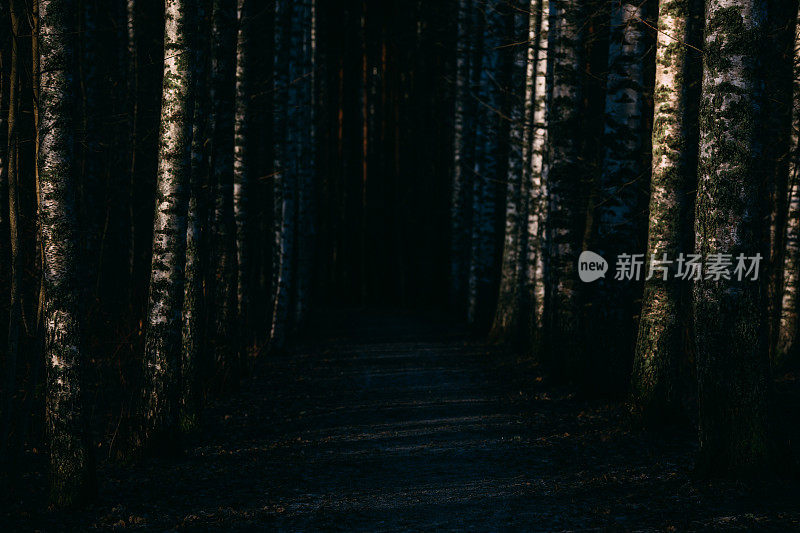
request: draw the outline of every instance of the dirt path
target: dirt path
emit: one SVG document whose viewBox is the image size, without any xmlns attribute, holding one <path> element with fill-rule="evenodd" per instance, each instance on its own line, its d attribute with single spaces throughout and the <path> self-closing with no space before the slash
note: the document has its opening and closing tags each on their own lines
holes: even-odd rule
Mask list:
<svg viewBox="0 0 800 533">
<path fill-rule="evenodd" d="M 233 530 L 472 530 L 679 529 L 771 527 L 782 530 L 800 525 L 796 482 L 751 489 L 734 484 L 697 485 L 687 478 L 693 448 L 691 435 L 650 436 L 625 431 L 621 406 L 575 399 L 568 391 L 544 385 L 535 372 L 489 351 L 447 322 L 389 313 L 328 315 L 288 354 L 267 357 L 237 397 L 209 409 L 205 433 L 184 459 L 127 466 L 103 465 L 100 502 L 81 514 L 47 514 L 25 524 L 47 530 L 96 528 L 198 531 Z"/>
</svg>

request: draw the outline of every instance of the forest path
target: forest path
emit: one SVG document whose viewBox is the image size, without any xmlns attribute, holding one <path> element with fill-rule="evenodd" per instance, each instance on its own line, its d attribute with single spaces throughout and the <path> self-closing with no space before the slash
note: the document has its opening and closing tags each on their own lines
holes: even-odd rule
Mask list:
<svg viewBox="0 0 800 533">
<path fill-rule="evenodd" d="M 773 526 L 780 530 L 800 524 L 796 503 L 797 485 L 753 492 L 736 485 L 699 486 L 688 479 L 693 435 L 650 436 L 625 430 L 620 405 L 575 398 L 569 390 L 545 386 L 534 369 L 470 339 L 462 328 L 446 321 L 400 313 L 351 311 L 322 315 L 286 354 L 265 356 L 239 395 L 209 408 L 203 434 L 183 459 L 101 466 L 100 500 L 87 511 L 73 515 L 49 515 L 62 527 L 84 531 L 88 523 L 99 529 L 171 531 L 456 530 L 482 531 L 511 530 L 642 529 Z"/>
</svg>

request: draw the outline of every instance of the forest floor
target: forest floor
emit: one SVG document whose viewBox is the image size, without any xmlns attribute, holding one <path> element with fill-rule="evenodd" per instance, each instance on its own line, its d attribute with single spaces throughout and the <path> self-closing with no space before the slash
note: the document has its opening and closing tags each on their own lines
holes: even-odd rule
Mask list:
<svg viewBox="0 0 800 533">
<path fill-rule="evenodd" d="M 83 512 L 40 512 L 31 504 L 22 504 L 0 515 L 0 531 L 153 530 L 157 531 L 462 530 L 607 530 L 800 529 L 800 482 L 784 481 L 747 485 L 730 482 L 697 482 L 690 477 L 695 437 L 691 431 L 653 435 L 628 429 L 622 404 L 579 398 L 570 388 L 550 386 L 535 366 L 470 339 L 462 328 L 440 319 L 400 313 L 344 312 L 322 315 L 288 353 L 262 358 L 238 395 L 208 407 L 205 427 L 184 457 L 174 460 L 149 460 L 127 465 L 108 461 L 99 466 L 99 500 Z"/>
</svg>

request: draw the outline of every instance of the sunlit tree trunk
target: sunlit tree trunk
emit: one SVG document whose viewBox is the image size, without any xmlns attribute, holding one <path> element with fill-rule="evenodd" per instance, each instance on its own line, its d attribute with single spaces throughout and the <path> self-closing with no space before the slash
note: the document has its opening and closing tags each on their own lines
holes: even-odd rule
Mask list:
<svg viewBox="0 0 800 533">
<path fill-rule="evenodd" d="M 798 344 L 800 328 L 800 157 L 800 23 L 796 29 L 794 70 L 791 149 L 789 176 L 788 213 L 786 227 L 782 301 L 779 334 L 775 362 L 778 367 L 798 360 Z"/>
<path fill-rule="evenodd" d="M 203 366 L 203 356 L 208 353 L 204 348 L 205 332 L 203 327 L 205 314 L 204 283 L 203 275 L 208 263 L 207 245 L 208 231 L 208 212 L 209 152 L 208 147 L 209 123 L 208 116 L 210 105 L 208 90 L 208 75 L 210 40 L 211 0 L 199 0 L 197 15 L 197 39 L 194 43 L 194 64 L 193 89 L 194 103 L 192 133 L 190 181 L 190 192 L 187 218 L 185 284 L 183 305 L 182 350 L 180 365 L 180 428 L 186 434 L 196 429 L 201 406 L 201 382 Z"/>
<path fill-rule="evenodd" d="M 191 45 L 197 7 L 194 0 L 168 0 L 165 5 L 164 60 L 158 171 L 148 318 L 145 342 L 142 446 L 152 453 L 173 452 L 178 445 L 180 385 L 181 335 L 186 255 L 187 217 L 191 163 L 191 146 L 193 117 L 192 70 L 193 49 Z"/>
<path fill-rule="evenodd" d="M 519 324 L 521 309 L 522 285 L 521 287 L 525 256 L 521 249 L 523 238 L 522 233 L 526 228 L 527 213 L 524 195 L 528 189 L 526 181 L 528 175 L 527 168 L 524 172 L 526 135 L 525 131 L 528 45 L 530 16 L 529 11 L 529 2 L 518 1 L 511 4 L 508 16 L 510 20 L 510 43 L 512 54 L 510 89 L 508 93 L 510 126 L 508 158 L 508 167 L 506 175 L 505 222 L 504 242 L 500 286 L 494 321 L 490 335 L 495 341 L 513 343 L 519 340 Z"/>
<path fill-rule="evenodd" d="M 550 0 L 548 44 L 549 63 L 548 76 L 550 85 L 548 99 L 548 159 L 547 182 L 548 202 L 546 223 L 547 263 L 547 349 L 554 368 L 571 377 L 577 376 L 583 359 L 580 322 L 580 296 L 577 265 L 585 224 L 582 185 L 584 168 L 580 152 L 581 143 L 580 134 L 582 125 L 584 18 L 580 2 L 576 0 Z"/>
<path fill-rule="evenodd" d="M 638 252 L 633 248 L 640 241 L 643 218 L 639 215 L 642 193 L 647 187 L 643 152 L 644 124 L 645 57 L 649 43 L 643 21 L 648 18 L 648 2 L 626 1 L 611 2 L 611 24 L 605 106 L 604 154 L 599 180 L 599 191 L 594 216 L 596 235 L 590 249 L 606 258 L 613 267 L 619 254 Z M 628 378 L 635 340 L 634 321 L 636 292 L 642 286 L 635 280 L 617 280 L 610 274 L 588 286 L 587 295 L 591 300 L 591 318 L 586 322 L 588 336 L 596 347 L 587 358 L 592 387 L 607 391 L 623 389 Z"/>
<path fill-rule="evenodd" d="M 692 253 L 694 239 L 692 228 L 697 156 L 697 139 L 694 126 L 697 120 L 697 92 L 694 88 L 699 82 L 700 45 L 696 20 L 702 5 L 697 0 L 662 0 L 659 5 L 652 145 L 652 174 L 650 188 L 648 258 L 676 260 L 680 254 Z M 687 392 L 685 383 L 688 360 L 685 354 L 689 328 L 690 302 L 689 283 L 676 278 L 677 271 L 672 268 L 666 281 L 658 273 L 646 282 L 634 360 L 631 393 L 631 402 L 634 415 L 647 425 L 661 423 L 682 413 L 682 396 Z"/>
<path fill-rule="evenodd" d="M 531 0 L 531 9 L 529 61 L 529 74 L 533 83 L 532 92 L 533 102 L 531 110 L 531 139 L 527 201 L 527 224 L 525 250 L 526 256 L 525 263 L 524 290 L 528 323 L 527 338 L 529 347 L 536 355 L 541 350 L 544 336 L 545 284 L 545 245 L 543 228 L 547 213 L 547 188 L 545 179 L 547 140 L 547 99 L 548 31 L 549 23 L 548 2 L 544 0 Z"/>
<path fill-rule="evenodd" d="M 760 129 L 763 98 L 759 68 L 759 51 L 764 43 L 765 4 L 760 0 L 712 0 L 706 3 L 706 26 L 703 82 L 700 115 L 700 142 L 696 222 L 696 250 L 706 258 L 711 254 L 731 254 L 734 259 L 741 253 L 746 257 L 768 256 L 763 237 L 767 191 L 762 188 L 764 143 Z M 774 468 L 775 450 L 769 422 L 769 401 L 771 386 L 768 357 L 765 282 L 733 277 L 729 280 L 704 279 L 695 283 L 694 307 L 697 347 L 697 368 L 699 384 L 699 472 L 709 475 L 758 475 Z"/>
<path fill-rule="evenodd" d="M 236 0 L 214 0 L 212 16 L 212 46 L 211 95 L 213 120 L 211 165 L 213 188 L 213 207 L 210 239 L 212 259 L 210 268 L 213 272 L 209 289 L 211 297 L 210 322 L 214 332 L 213 341 L 216 369 L 215 378 L 217 387 L 223 389 L 236 386 L 239 366 L 236 337 L 237 279 L 235 228 L 233 197 L 234 162 L 236 43 Z"/>
<path fill-rule="evenodd" d="M 457 27 L 455 87 L 453 138 L 453 171 L 450 212 L 451 247 L 450 252 L 450 306 L 456 312 L 461 314 L 465 308 L 468 283 L 469 258 L 471 231 L 470 227 L 472 170 L 474 162 L 468 156 L 470 139 L 474 140 L 472 117 L 474 113 L 474 106 L 470 105 L 473 99 L 470 88 L 470 62 L 474 40 L 478 37 L 472 32 L 473 12 L 474 8 L 472 0 L 459 0 L 458 5 L 458 16 Z"/>
<path fill-rule="evenodd" d="M 46 423 L 48 434 L 51 475 L 51 500 L 57 506 L 71 506 L 92 497 L 94 485 L 94 466 L 83 396 L 83 367 L 85 363 L 79 302 L 80 292 L 78 232 L 75 215 L 73 175 L 76 170 L 74 151 L 75 129 L 72 116 L 76 98 L 75 75 L 72 68 L 75 51 L 76 32 L 72 21 L 75 5 L 71 0 L 39 0 L 40 31 L 41 85 L 39 108 L 39 126 L 40 145 L 38 168 L 40 182 L 39 213 L 44 260 L 44 356 L 47 366 Z"/>
</svg>

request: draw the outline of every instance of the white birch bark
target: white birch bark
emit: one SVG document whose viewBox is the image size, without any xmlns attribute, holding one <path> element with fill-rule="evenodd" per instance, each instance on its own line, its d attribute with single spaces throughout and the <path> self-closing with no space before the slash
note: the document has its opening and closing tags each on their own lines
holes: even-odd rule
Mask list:
<svg viewBox="0 0 800 533">
<path fill-rule="evenodd" d="M 533 102 L 531 122 L 531 137 L 528 202 L 527 213 L 527 225 L 525 293 L 529 299 L 528 311 L 530 320 L 528 337 L 530 348 L 537 353 L 542 347 L 544 332 L 545 288 L 545 256 L 544 223 L 547 217 L 547 184 L 545 180 L 547 139 L 547 96 L 548 32 L 549 24 L 548 5 L 546 0 L 532 0 L 531 5 L 531 49 L 528 56 L 531 62 L 533 82 Z"/>
<path fill-rule="evenodd" d="M 694 88 L 700 80 L 699 64 L 701 57 L 697 19 L 702 6 L 700 2 L 693 0 L 663 0 L 659 3 L 652 143 L 652 173 L 650 185 L 648 259 L 677 258 L 681 254 L 689 254 L 693 248 L 692 213 L 696 183 L 697 149 L 696 129 L 698 92 Z M 675 278 L 676 271 L 672 271 L 668 280 L 656 275 L 646 282 L 641 311 L 631 387 L 631 402 L 633 414 L 645 425 L 660 424 L 684 416 L 682 402 L 688 359 L 685 355 L 687 316 L 690 310 L 690 294 L 686 282 Z"/>
<path fill-rule="evenodd" d="M 191 36 L 195 30 L 194 26 L 197 8 L 194 0 L 168 0 L 165 4 L 164 60 L 157 188 L 147 326 L 145 341 L 143 420 L 141 444 L 148 452 L 159 454 L 174 452 L 179 445 L 180 362 L 182 357 L 182 314 L 184 294 L 191 149 L 194 99 L 192 94 L 193 54 Z"/>
<path fill-rule="evenodd" d="M 39 124 L 40 150 L 37 164 L 40 182 L 39 199 L 39 219 L 43 249 L 44 329 L 43 353 L 47 367 L 46 422 L 49 445 L 51 500 L 56 506 L 72 506 L 92 497 L 94 486 L 94 465 L 83 395 L 83 372 L 85 352 L 81 336 L 82 327 L 79 306 L 80 293 L 78 232 L 76 216 L 74 173 L 76 169 L 74 152 L 75 128 L 72 116 L 76 98 L 76 79 L 72 68 L 75 51 L 74 3 L 70 0 L 39 0 L 41 87 L 39 107 Z"/>
</svg>

